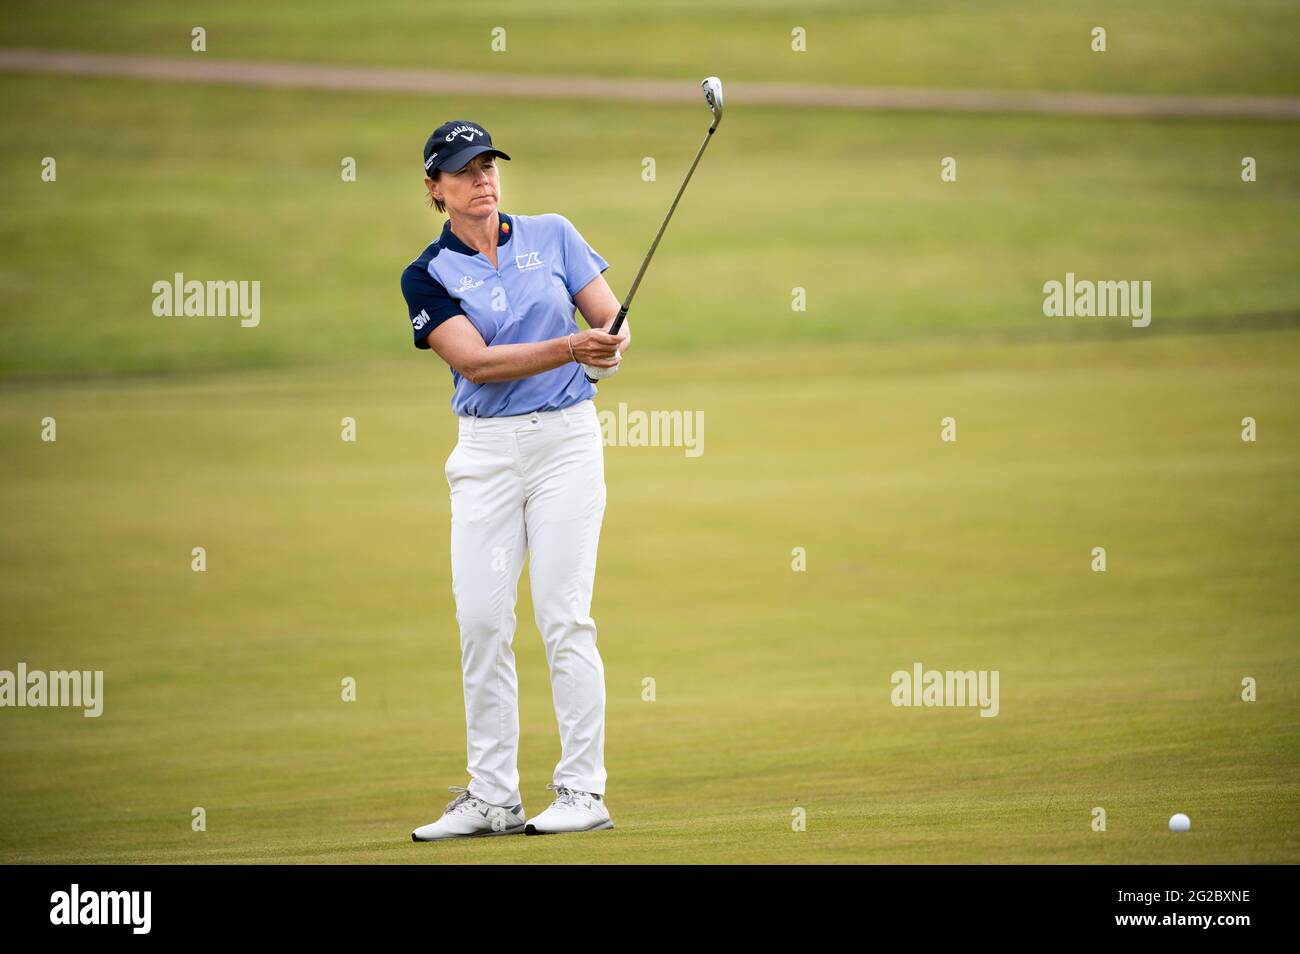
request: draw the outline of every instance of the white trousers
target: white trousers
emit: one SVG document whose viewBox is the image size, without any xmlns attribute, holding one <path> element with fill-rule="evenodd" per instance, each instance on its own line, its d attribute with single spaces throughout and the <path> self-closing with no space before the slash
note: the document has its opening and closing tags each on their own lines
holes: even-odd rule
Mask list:
<svg viewBox="0 0 1300 954">
<path fill-rule="evenodd" d="M 596 625 L 590 614 L 599 537 L 606 501 L 602 437 L 593 401 L 586 400 L 566 409 L 510 417 L 460 418 L 459 440 L 445 466 L 451 497 L 451 553 L 452 583 L 461 640 L 470 792 L 489 803 L 511 806 L 522 803 L 517 765 L 519 729 L 517 672 L 512 649 L 518 581 L 527 552 L 536 622 L 544 643 L 562 752 L 551 781 L 576 790 L 605 793 L 604 740 L 605 692 L 603 663 L 596 647 Z"/>
</svg>

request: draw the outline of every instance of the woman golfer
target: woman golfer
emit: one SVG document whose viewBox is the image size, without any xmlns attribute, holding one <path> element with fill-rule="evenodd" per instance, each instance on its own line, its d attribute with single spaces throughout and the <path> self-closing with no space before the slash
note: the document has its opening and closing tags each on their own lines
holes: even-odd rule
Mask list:
<svg viewBox="0 0 1300 954">
<path fill-rule="evenodd" d="M 614 374 L 631 339 L 625 323 L 619 338 L 605 334 L 620 308 L 602 273 L 608 265 L 562 214 L 508 215 L 500 210 L 500 180 L 496 160 L 511 158 L 493 146 L 489 132 L 473 121 L 450 121 L 437 128 L 424 147 L 425 184 L 434 204 L 450 218 L 439 237 L 403 272 L 402 283 L 417 348 L 434 350 L 450 367 L 453 384 L 452 408 L 459 417 L 459 439 L 444 467 L 451 498 L 451 573 L 460 634 L 470 779 L 438 819 L 411 832 L 415 841 L 514 833 L 538 834 L 584 831 L 614 827 L 604 800 L 604 670 L 590 613 L 599 535 L 606 501 L 602 439 L 589 379 Z M 551 807 L 525 820 L 517 767 L 519 728 L 515 659 L 512 649 L 518 579 L 527 552 L 536 622 L 544 642 L 562 751 L 549 788 L 557 793 Z M 575 304 L 593 330 L 578 331 Z"/>
</svg>

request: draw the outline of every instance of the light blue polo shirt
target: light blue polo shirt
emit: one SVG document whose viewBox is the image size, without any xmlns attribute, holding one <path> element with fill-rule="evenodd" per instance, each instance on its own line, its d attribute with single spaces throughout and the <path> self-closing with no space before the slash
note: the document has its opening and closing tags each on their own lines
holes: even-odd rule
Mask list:
<svg viewBox="0 0 1300 954">
<path fill-rule="evenodd" d="M 441 236 L 404 270 L 401 281 L 417 348 L 428 349 L 427 336 L 437 326 L 455 315 L 466 315 L 488 345 L 540 342 L 578 332 L 573 296 L 608 267 L 607 262 L 591 248 L 568 219 L 557 213 L 511 216 L 499 211 L 497 268 L 486 257 L 461 241 L 446 222 Z M 581 365 L 572 362 L 521 380 L 475 384 L 451 369 L 454 387 L 451 405 L 460 416 L 494 417 L 565 408 L 595 395 L 597 389 L 587 380 Z"/>
</svg>

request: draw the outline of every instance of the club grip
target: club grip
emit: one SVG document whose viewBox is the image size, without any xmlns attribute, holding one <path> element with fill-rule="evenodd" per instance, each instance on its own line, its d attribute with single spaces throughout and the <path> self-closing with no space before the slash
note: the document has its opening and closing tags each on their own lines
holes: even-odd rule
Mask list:
<svg viewBox="0 0 1300 954">
<path fill-rule="evenodd" d="M 628 312 L 628 305 L 623 305 L 620 309 L 616 318 L 609 330 L 608 334 L 616 336 L 620 330 L 624 320 Z"/>
<path fill-rule="evenodd" d="M 628 312 L 628 305 L 623 305 L 620 309 L 616 318 L 607 333 L 616 336 L 618 333 Z M 584 373 L 584 377 L 586 377 L 587 381 L 594 384 L 598 380 L 592 378 Z"/>
</svg>

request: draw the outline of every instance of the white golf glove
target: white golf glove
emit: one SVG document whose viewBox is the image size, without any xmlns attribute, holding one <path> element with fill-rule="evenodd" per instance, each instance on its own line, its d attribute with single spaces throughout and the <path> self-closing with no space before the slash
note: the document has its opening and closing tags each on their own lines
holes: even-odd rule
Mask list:
<svg viewBox="0 0 1300 954">
<path fill-rule="evenodd" d="M 610 377 L 618 371 L 622 361 L 622 351 L 616 352 L 618 364 L 609 368 L 600 368 L 583 365 L 586 374 L 590 379 L 598 380 Z M 625 318 L 619 337 L 627 340 L 630 344 L 630 324 Z"/>
<path fill-rule="evenodd" d="M 611 367 L 605 368 L 582 365 L 587 376 L 592 379 L 598 380 L 610 377 L 618 371 L 621 365 L 622 353 L 617 353 L 618 363 Z"/>
</svg>

